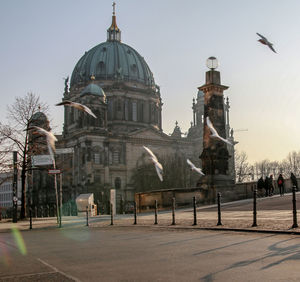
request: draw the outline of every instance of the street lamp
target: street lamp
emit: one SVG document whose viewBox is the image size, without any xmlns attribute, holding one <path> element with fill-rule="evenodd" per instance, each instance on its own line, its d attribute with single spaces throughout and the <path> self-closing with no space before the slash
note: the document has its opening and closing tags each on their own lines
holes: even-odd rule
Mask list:
<svg viewBox="0 0 300 282">
<path fill-rule="evenodd" d="M 206 62 L 206 66 L 210 69 L 213 70 L 217 68 L 219 64 L 218 65 L 218 61 L 216 57 L 211 56 L 211 57 L 208 58 Z"/>
</svg>

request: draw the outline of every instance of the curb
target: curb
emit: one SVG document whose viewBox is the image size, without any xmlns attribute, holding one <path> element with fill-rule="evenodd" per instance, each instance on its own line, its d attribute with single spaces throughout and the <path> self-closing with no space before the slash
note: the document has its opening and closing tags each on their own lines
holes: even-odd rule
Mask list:
<svg viewBox="0 0 300 282">
<path fill-rule="evenodd" d="M 106 226 L 89 226 L 92 228 L 107 228 L 107 227 L 111 228 L 115 227 L 126 228 L 130 227 L 139 228 L 151 228 L 158 229 L 189 230 L 198 230 L 217 231 L 221 231 L 238 232 L 259 233 L 285 234 L 292 235 L 300 235 L 300 231 L 286 230 L 279 230 L 257 229 L 253 229 L 237 228 L 215 227 L 206 227 L 184 226 L 176 226 L 170 225 L 166 226 L 144 225 L 116 225 L 110 226 L 112 225 L 108 225 Z"/>
<path fill-rule="evenodd" d="M 277 234 L 300 235 L 300 231 L 286 230 L 280 230 L 258 229 L 239 228 L 215 227 L 207 227 L 195 226 L 165 225 L 167 226 L 159 225 L 115 225 L 111 226 L 110 224 L 102 226 L 93 226 L 91 223 L 90 228 L 95 228 L 99 229 L 104 228 L 115 228 L 113 227 L 122 228 L 147 228 L 162 229 L 169 230 L 167 229 L 176 230 L 197 230 L 218 231 L 239 232 L 258 233 Z M 60 228 L 57 226 L 52 225 L 44 226 L 36 226 L 30 230 L 29 228 L 23 229 L 18 229 L 21 231 L 31 231 L 40 230 L 57 229 L 59 230 L 68 228 L 81 227 L 85 228 L 87 226 L 76 224 L 70 224 L 64 225 Z M 0 233 L 7 233 L 11 232 L 11 228 L 6 228 L 4 229 L 0 229 Z"/>
</svg>

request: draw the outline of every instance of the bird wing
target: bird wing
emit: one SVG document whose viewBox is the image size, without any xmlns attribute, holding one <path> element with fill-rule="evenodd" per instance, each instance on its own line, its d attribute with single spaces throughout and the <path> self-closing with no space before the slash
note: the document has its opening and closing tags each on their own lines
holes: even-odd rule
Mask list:
<svg viewBox="0 0 300 282">
<path fill-rule="evenodd" d="M 196 168 L 194 164 L 188 159 L 187 158 L 187 162 L 190 166 L 192 170 Z"/>
<path fill-rule="evenodd" d="M 199 173 L 199 174 L 204 176 L 205 175 L 200 168 L 196 168 L 195 171 Z"/>
<path fill-rule="evenodd" d="M 230 142 L 230 141 L 226 139 L 221 137 L 222 136 L 217 136 L 219 137 L 215 137 L 226 143 L 232 146 L 234 145 Z"/>
<path fill-rule="evenodd" d="M 162 180 L 163 182 L 163 178 L 162 174 L 163 170 L 162 165 L 158 162 L 155 163 L 155 168 L 158 176 L 161 182 Z"/>
<path fill-rule="evenodd" d="M 143 147 L 151 156 L 154 160 L 158 162 L 157 158 L 154 154 L 148 147 L 144 146 Z"/>
<path fill-rule="evenodd" d="M 270 43 L 266 45 L 268 45 L 268 46 L 273 52 L 277 53 L 273 47 L 272 45 L 274 45 Z"/>
<path fill-rule="evenodd" d="M 56 106 L 60 106 L 63 105 L 67 106 L 71 106 L 72 102 L 73 104 L 74 102 L 68 100 L 64 100 L 66 101 L 63 101 L 59 103 L 56 104 Z"/>
<path fill-rule="evenodd" d="M 82 111 L 83 111 L 89 114 L 95 118 L 97 118 L 97 116 L 92 112 L 90 108 L 80 103 L 73 102 L 68 100 L 64 100 L 66 101 L 61 102 L 55 105 L 58 106 L 62 105 L 66 106 L 70 106 Z"/>
<path fill-rule="evenodd" d="M 83 107 L 83 111 L 87 113 L 95 118 L 97 118 L 97 117 L 92 111 L 90 108 L 84 105 L 80 105 Z"/>
<path fill-rule="evenodd" d="M 48 131 L 40 127 L 36 126 L 32 126 L 27 129 L 29 130 L 35 130 L 40 134 L 46 137 L 47 145 L 49 152 L 54 163 L 55 160 L 54 157 L 55 147 L 55 143 L 57 140 L 57 139 L 54 134 L 50 131 Z"/>
<path fill-rule="evenodd" d="M 201 175 L 205 175 L 200 168 L 198 168 L 188 159 L 187 158 L 187 162 L 191 167 L 191 169 L 197 172 Z"/>
<path fill-rule="evenodd" d="M 216 130 L 213 126 L 208 116 L 206 120 L 207 121 L 207 125 L 209 128 L 212 134 L 212 136 L 219 136 L 219 135 Z"/>
<path fill-rule="evenodd" d="M 261 37 L 261 38 L 267 42 L 268 42 L 267 38 L 262 35 L 258 33 L 256 33 L 257 35 Z"/>
<path fill-rule="evenodd" d="M 54 167 L 55 165 L 55 161 L 54 152 L 51 145 L 48 141 L 47 139 L 47 144 L 48 150 L 52 160 Z"/>
<path fill-rule="evenodd" d="M 212 133 L 211 137 L 213 137 L 217 138 L 226 143 L 230 145 L 233 145 L 229 140 L 225 139 L 219 135 L 215 128 L 213 126 L 209 119 L 209 117 L 207 117 L 207 124 L 210 129 Z"/>
</svg>

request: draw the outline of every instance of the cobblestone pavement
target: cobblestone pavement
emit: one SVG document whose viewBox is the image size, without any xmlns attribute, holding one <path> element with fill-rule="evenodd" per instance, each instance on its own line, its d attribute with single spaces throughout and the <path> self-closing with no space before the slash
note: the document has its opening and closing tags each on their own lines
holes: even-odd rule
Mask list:
<svg viewBox="0 0 300 282">
<path fill-rule="evenodd" d="M 194 220 L 192 208 L 184 209 L 177 209 L 175 213 L 175 219 L 176 225 L 172 225 L 172 215 L 171 211 L 159 211 L 158 216 L 158 224 L 154 226 L 154 212 L 150 211 L 146 213 L 137 214 L 137 225 L 153 226 L 159 228 L 191 228 L 226 229 L 232 229 L 250 231 L 256 231 L 292 233 L 300 233 L 300 228 L 292 228 L 293 223 L 292 198 L 292 194 L 287 194 L 283 197 L 277 196 L 258 198 L 257 205 L 257 226 L 252 228 L 253 220 L 253 201 L 250 199 L 222 204 L 221 209 L 221 219 L 222 225 L 217 226 L 218 218 L 217 209 L 216 205 L 197 207 L 197 225 L 193 225 Z M 29 230 L 29 220 L 19 221 L 16 225 L 9 221 L 2 220 L 0 223 L 0 232 L 8 232 L 12 227 L 16 227 L 21 230 Z M 57 228 L 56 218 L 33 218 L 33 229 L 40 228 Z M 111 222 L 109 215 L 101 215 L 89 219 L 89 227 L 93 228 L 98 227 L 109 226 Z M 64 228 L 78 226 L 86 225 L 86 219 L 77 217 L 63 217 L 62 225 Z M 134 222 L 134 217 L 131 213 L 130 215 L 117 215 L 113 222 L 115 226 L 132 226 Z M 297 193 L 297 200 L 300 200 L 300 194 Z"/>
</svg>

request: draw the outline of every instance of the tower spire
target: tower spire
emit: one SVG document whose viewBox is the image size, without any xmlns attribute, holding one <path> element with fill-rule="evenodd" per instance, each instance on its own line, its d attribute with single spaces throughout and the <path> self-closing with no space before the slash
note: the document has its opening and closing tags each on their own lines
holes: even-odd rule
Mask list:
<svg viewBox="0 0 300 282">
<path fill-rule="evenodd" d="M 112 23 L 110 27 L 108 28 L 107 33 L 107 41 L 121 41 L 121 32 L 117 25 L 116 21 L 116 17 L 115 8 L 116 4 L 114 1 L 112 5 L 113 9 L 112 18 Z"/>
</svg>

